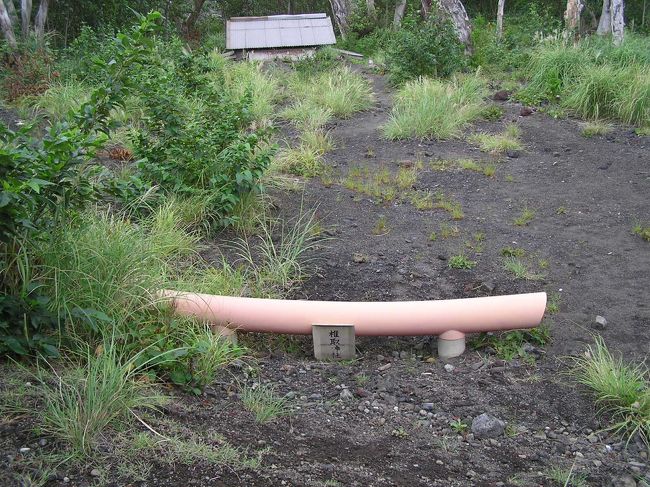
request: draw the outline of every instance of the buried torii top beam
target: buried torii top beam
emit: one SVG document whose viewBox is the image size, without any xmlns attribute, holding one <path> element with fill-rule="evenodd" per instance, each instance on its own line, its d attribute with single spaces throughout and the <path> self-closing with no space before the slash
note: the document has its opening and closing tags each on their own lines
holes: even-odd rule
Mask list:
<svg viewBox="0 0 650 487">
<path fill-rule="evenodd" d="M 380 302 L 343 302 L 265 299 L 223 296 L 172 291 L 162 291 L 162 296 L 171 300 L 176 312 L 181 315 L 192 316 L 208 321 L 216 325 L 243 331 L 291 334 L 312 334 L 312 325 L 319 323 L 340 324 L 353 324 L 356 336 L 393 336 L 444 335 L 449 336 L 453 331 L 458 334 L 528 328 L 539 326 L 546 307 L 546 292 L 535 293 L 447 300 Z"/>
</svg>

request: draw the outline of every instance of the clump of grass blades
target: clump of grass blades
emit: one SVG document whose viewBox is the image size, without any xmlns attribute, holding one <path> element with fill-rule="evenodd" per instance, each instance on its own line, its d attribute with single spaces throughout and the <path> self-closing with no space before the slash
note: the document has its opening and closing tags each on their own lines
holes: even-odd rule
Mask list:
<svg viewBox="0 0 650 487">
<path fill-rule="evenodd" d="M 535 50 L 525 72 L 530 73 L 528 85 L 519 93 L 527 98 L 540 101 L 544 98 L 553 99 L 558 96 L 569 86 L 574 82 L 585 60 L 584 53 L 578 48 L 558 43 L 544 45 Z"/>
<path fill-rule="evenodd" d="M 52 84 L 46 91 L 39 95 L 27 97 L 21 100 L 21 105 L 31 110 L 33 116 L 44 111 L 50 119 L 59 121 L 65 118 L 74 110 L 75 110 L 88 100 L 92 89 L 80 83 L 74 82 Z"/>
<path fill-rule="evenodd" d="M 323 170 L 322 154 L 314 148 L 305 144 L 301 144 L 295 148 L 287 148 L 282 150 L 277 154 L 272 163 L 272 170 L 276 170 L 282 172 L 304 177 L 315 177 L 321 174 Z"/>
<path fill-rule="evenodd" d="M 481 117 L 484 112 L 485 106 L 483 100 L 485 92 L 485 82 L 477 76 L 469 76 L 446 81 L 423 78 L 406 83 L 400 90 L 396 96 L 394 105 L 388 122 L 383 128 L 384 135 L 389 139 L 401 139 L 414 137 L 423 139 L 427 138 L 446 139 L 459 136 L 462 129 L 466 127 L 470 122 Z"/>
<path fill-rule="evenodd" d="M 54 297 L 53 305 L 69 319 L 77 333 L 88 332 L 88 321 L 85 310 L 101 313 L 120 326 L 128 324 L 135 315 L 139 316 L 156 301 L 155 293 L 173 277 L 178 260 L 195 252 L 198 236 L 190 233 L 178 223 L 178 210 L 163 205 L 150 220 L 141 225 L 136 225 L 115 215 L 107 213 L 87 213 L 75 221 L 68 222 L 46 240 L 39 242 L 33 250 L 35 262 L 39 263 L 36 272 L 49 294 Z"/>
<path fill-rule="evenodd" d="M 496 154 L 501 154 L 510 151 L 515 151 L 522 150 L 523 147 L 519 139 L 521 134 L 521 130 L 518 125 L 511 123 L 506 126 L 506 127 L 503 133 L 494 135 L 484 133 L 476 134 L 470 137 L 469 140 L 478 145 L 481 151 Z"/>
<path fill-rule="evenodd" d="M 644 240 L 650 242 L 650 225 L 644 225 L 640 223 L 636 223 L 632 229 L 632 233 L 640 237 Z"/>
<path fill-rule="evenodd" d="M 599 120 L 596 120 L 582 124 L 581 133 L 582 137 L 590 138 L 590 137 L 606 135 L 607 133 L 611 132 L 612 128 L 610 125 Z"/>
<path fill-rule="evenodd" d="M 151 385 L 145 381 L 139 380 L 137 376 L 143 372 L 146 365 L 139 364 L 139 354 L 127 359 L 121 356 L 112 340 L 105 340 L 103 346 L 95 351 L 86 346 L 82 356 L 78 357 L 82 365 L 73 366 L 61 373 L 55 372 L 55 379 L 52 383 L 45 379 L 40 382 L 45 405 L 40 420 L 42 430 L 62 441 L 70 447 L 73 456 L 85 456 L 90 454 L 96 446 L 98 441 L 108 428 L 122 422 L 126 422 L 135 409 L 154 409 L 164 403 L 164 397 L 152 392 Z"/>
<path fill-rule="evenodd" d="M 277 77 L 271 75 L 263 70 L 262 64 L 253 62 L 239 62 L 235 63 L 225 63 L 224 74 L 227 88 L 234 98 L 241 98 L 249 91 L 252 98 L 252 102 L 249 109 L 253 120 L 258 122 L 262 122 L 271 118 L 275 109 L 275 104 L 281 96 L 280 86 Z"/>
<path fill-rule="evenodd" d="M 295 103 L 282 111 L 280 115 L 283 119 L 291 121 L 298 129 L 307 131 L 319 129 L 324 126 L 332 119 L 334 115 L 331 109 L 317 105 L 316 102 L 304 100 Z"/>
<path fill-rule="evenodd" d="M 515 277 L 519 279 L 532 280 L 538 280 L 543 279 L 544 276 L 541 274 L 536 274 L 530 271 L 526 265 L 522 260 L 518 258 L 513 256 L 509 256 L 504 259 L 504 269 L 512 273 Z"/>
<path fill-rule="evenodd" d="M 253 386 L 245 386 L 241 388 L 240 397 L 245 407 L 254 414 L 256 421 L 260 423 L 265 423 L 281 416 L 289 414 L 289 410 L 286 399 L 277 396 L 274 389 L 270 386 L 258 383 Z"/>
<path fill-rule="evenodd" d="M 232 245 L 240 260 L 247 266 L 247 277 L 254 282 L 258 290 L 273 293 L 288 291 L 296 284 L 306 277 L 304 265 L 310 260 L 305 257 L 307 253 L 315 247 L 316 242 L 314 211 L 302 212 L 293 221 L 285 222 L 272 221 L 260 225 L 262 231 L 251 240 L 257 240 L 257 246 L 252 245 L 248 238 L 241 238 Z"/>
<path fill-rule="evenodd" d="M 594 395 L 602 413 L 608 415 L 613 423 L 608 429 L 624 436 L 629 441 L 637 435 L 650 447 L 650 374 L 648 368 L 645 364 L 632 365 L 624 363 L 622 358 L 613 356 L 606 346 L 602 337 L 596 337 L 594 346 L 589 346 L 584 356 L 576 358 L 572 372 L 576 380 L 590 389 Z"/>
<path fill-rule="evenodd" d="M 300 145 L 318 154 L 322 155 L 330 151 L 334 148 L 334 144 L 328 132 L 318 129 L 314 130 L 306 130 L 301 133 L 300 138 Z"/>
<path fill-rule="evenodd" d="M 534 101 L 561 99 L 562 105 L 587 118 L 610 117 L 630 124 L 645 125 L 650 117 L 650 76 L 648 72 L 650 44 L 644 37 L 630 35 L 622 45 L 615 48 L 599 39 L 594 38 L 583 41 L 576 46 L 566 46 L 561 43 L 547 44 L 538 48 L 533 54 L 526 72 L 531 74 L 529 84 L 518 96 L 523 99 Z"/>
<path fill-rule="evenodd" d="M 650 77 L 647 73 L 647 67 L 643 68 L 635 66 L 619 67 L 607 64 L 601 65 L 586 65 L 581 71 L 576 81 L 562 102 L 564 106 L 573 110 L 583 117 L 595 119 L 605 117 L 615 118 L 627 123 L 640 125 L 647 122 L 650 118 Z"/>
<path fill-rule="evenodd" d="M 350 117 L 353 113 L 370 108 L 374 102 L 374 96 L 367 81 L 361 76 L 353 72 L 348 67 L 344 67 L 322 73 L 305 79 L 297 76 L 289 86 L 296 100 L 300 100 L 299 105 L 304 104 L 303 110 L 313 110 L 317 108 L 328 111 L 335 117 L 346 118 Z"/>
</svg>

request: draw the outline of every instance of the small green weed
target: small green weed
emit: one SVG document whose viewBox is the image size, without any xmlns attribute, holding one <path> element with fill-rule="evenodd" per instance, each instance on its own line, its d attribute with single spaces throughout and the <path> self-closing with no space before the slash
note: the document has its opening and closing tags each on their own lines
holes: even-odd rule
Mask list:
<svg viewBox="0 0 650 487">
<path fill-rule="evenodd" d="M 545 346 L 550 340 L 550 331 L 546 325 L 541 325 L 537 327 L 530 329 L 496 333 L 482 333 L 476 337 L 470 340 L 470 346 L 474 349 L 478 349 L 486 347 L 491 347 L 499 357 L 509 361 L 518 358 L 526 359 L 529 356 L 523 346 L 527 343 L 541 347 Z"/>
<path fill-rule="evenodd" d="M 650 225 L 648 226 L 643 225 L 640 223 L 636 223 L 632 229 L 632 233 L 642 238 L 642 239 L 650 242 Z"/>
<path fill-rule="evenodd" d="M 575 473 L 574 468 L 575 468 L 575 464 L 569 469 L 558 467 L 552 467 L 546 471 L 545 476 L 556 484 L 557 487 L 588 487 L 587 476 L 582 473 Z"/>
<path fill-rule="evenodd" d="M 478 145 L 481 151 L 496 154 L 501 154 L 510 151 L 518 151 L 524 149 L 519 139 L 521 134 L 521 130 L 518 125 L 512 123 L 507 125 L 505 130 L 502 134 L 494 135 L 483 133 L 476 134 L 470 137 L 469 141 Z"/>
<path fill-rule="evenodd" d="M 390 232 L 390 228 L 388 226 L 386 217 L 382 214 L 379 218 L 372 231 L 373 234 L 379 236 L 388 234 Z"/>
<path fill-rule="evenodd" d="M 506 257 L 504 261 L 504 269 L 512 273 L 517 279 L 534 280 L 540 280 L 544 278 L 544 275 L 540 274 L 535 274 L 530 271 L 524 262 L 520 259 L 516 257 Z"/>
<path fill-rule="evenodd" d="M 529 224 L 534 218 L 536 213 L 535 210 L 531 209 L 525 206 L 520 215 L 514 220 L 514 224 L 518 226 L 525 226 Z"/>
<path fill-rule="evenodd" d="M 398 427 L 398 428 L 392 430 L 391 433 L 392 436 L 398 438 L 403 439 L 408 438 L 409 435 L 407 431 L 402 427 Z"/>
<path fill-rule="evenodd" d="M 265 423 L 281 416 L 289 415 L 289 408 L 286 399 L 277 396 L 273 387 L 261 383 L 257 383 L 252 386 L 245 386 L 240 389 L 240 397 L 245 407 L 254 414 L 255 418 L 258 423 Z"/>
<path fill-rule="evenodd" d="M 546 309 L 547 314 L 554 314 L 559 312 L 561 303 L 561 296 L 558 292 L 553 292 L 549 294 Z"/>
<path fill-rule="evenodd" d="M 448 264 L 449 268 L 456 269 L 472 269 L 476 266 L 477 262 L 471 260 L 463 254 L 452 256 L 449 260 Z"/>
<path fill-rule="evenodd" d="M 461 220 L 465 217 L 461 206 L 459 202 L 453 200 L 445 196 L 441 191 L 436 194 L 436 201 L 435 208 L 442 209 L 450 213 L 454 220 Z"/>
<path fill-rule="evenodd" d="M 524 249 L 515 247 L 509 247 L 509 246 L 501 249 L 501 254 L 505 257 L 523 257 L 526 253 Z"/>
<path fill-rule="evenodd" d="M 590 138 L 596 136 L 601 136 L 606 134 L 612 131 L 612 127 L 610 125 L 600 121 L 594 120 L 596 121 L 587 122 L 582 125 L 581 131 L 581 135 L 586 138 Z"/>
<path fill-rule="evenodd" d="M 440 236 L 444 239 L 455 237 L 458 237 L 460 234 L 460 230 L 457 225 L 453 225 L 446 223 L 440 223 Z"/>
<path fill-rule="evenodd" d="M 457 433 L 458 434 L 464 434 L 469 429 L 469 425 L 460 418 L 454 418 L 456 419 L 452 420 L 449 424 L 453 431 Z"/>
<path fill-rule="evenodd" d="M 433 198 L 431 193 L 428 191 L 416 190 L 409 193 L 409 198 L 411 203 L 416 209 L 420 211 L 429 210 L 434 208 Z"/>
</svg>

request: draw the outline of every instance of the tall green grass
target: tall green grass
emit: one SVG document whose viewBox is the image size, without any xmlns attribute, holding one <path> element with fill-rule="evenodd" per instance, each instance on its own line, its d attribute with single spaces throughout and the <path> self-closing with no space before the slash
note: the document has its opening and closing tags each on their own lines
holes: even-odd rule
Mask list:
<svg viewBox="0 0 650 487">
<path fill-rule="evenodd" d="M 294 104 L 284 112 L 284 117 L 291 120 L 297 120 L 304 123 L 314 118 L 322 123 L 308 123 L 309 128 L 317 128 L 327 122 L 328 114 L 334 117 L 347 118 L 356 112 L 370 108 L 374 102 L 374 97 L 369 84 L 363 77 L 346 67 L 330 70 L 307 78 L 295 76 L 289 84 L 288 90 L 291 98 L 295 100 Z M 310 116 L 311 111 L 318 115 Z"/>
<path fill-rule="evenodd" d="M 86 214 L 60 228 L 35 249 L 35 261 L 39 263 L 37 271 L 42 282 L 53 299 L 54 304 L 72 323 L 91 324 L 85 310 L 102 313 L 116 323 L 129 323 L 136 316 L 140 318 L 143 312 L 156 300 L 155 295 L 174 274 L 178 260 L 188 256 L 196 250 L 197 237 L 178 225 L 172 206 L 160 208 L 149 221 L 136 225 L 118 216 L 103 212 Z"/>
<path fill-rule="evenodd" d="M 426 78 L 422 78 L 406 83 L 399 91 L 396 96 L 394 106 L 387 124 L 383 128 L 384 135 L 390 139 L 401 139 L 411 137 L 445 139 L 459 136 L 462 130 L 472 121 L 480 117 L 485 107 L 483 100 L 486 88 L 485 83 L 479 76 L 458 77 L 448 81 Z"/>
<path fill-rule="evenodd" d="M 543 44 L 533 52 L 530 62 L 525 71 L 529 79 L 528 85 L 518 95 L 520 99 L 529 102 L 538 102 L 544 99 L 553 101 L 559 100 L 562 105 L 582 117 L 589 119 L 608 118 L 639 126 L 647 125 L 650 121 L 650 40 L 639 36 L 630 35 L 619 48 L 598 38 L 588 38 L 576 46 L 568 46 L 561 43 Z"/>
<path fill-rule="evenodd" d="M 41 374 L 40 387 L 44 403 L 43 411 L 39 419 L 42 430 L 66 444 L 72 456 L 85 456 L 91 454 L 108 428 L 122 422 L 127 422 L 136 409 L 154 409 L 165 402 L 164 397 L 154 391 L 150 384 L 137 378 L 146 369 L 146 364 L 138 364 L 138 354 L 129 358 L 119 353 L 116 345 L 111 339 L 107 339 L 102 346 L 94 350 L 86 345 L 82 353 L 76 356 L 77 360 L 61 371 L 52 368 L 45 377 Z"/>
<path fill-rule="evenodd" d="M 43 112 L 47 114 L 48 118 L 59 121 L 65 118 L 73 111 L 79 108 L 84 102 L 88 101 L 92 89 L 82 83 L 71 81 L 52 84 L 46 91 L 41 94 L 24 98 L 21 101 L 21 107 L 31 111 L 32 116 Z"/>
<path fill-rule="evenodd" d="M 602 337 L 596 337 L 594 346 L 589 346 L 585 355 L 576 359 L 573 374 L 578 382 L 588 387 L 594 395 L 602 413 L 609 416 L 612 424 L 608 429 L 623 435 L 629 440 L 638 435 L 650 448 L 650 372 L 645 364 L 627 364 L 619 357 L 613 356 L 606 346 Z"/>
<path fill-rule="evenodd" d="M 236 63 L 227 63 L 224 72 L 227 90 L 236 98 L 240 98 L 249 92 L 252 98 L 252 104 L 250 108 L 251 115 L 254 120 L 259 123 L 263 123 L 272 118 L 275 110 L 275 105 L 282 96 L 282 92 L 277 76 L 268 73 L 263 70 L 262 64 L 251 62 L 240 62 Z"/>
</svg>

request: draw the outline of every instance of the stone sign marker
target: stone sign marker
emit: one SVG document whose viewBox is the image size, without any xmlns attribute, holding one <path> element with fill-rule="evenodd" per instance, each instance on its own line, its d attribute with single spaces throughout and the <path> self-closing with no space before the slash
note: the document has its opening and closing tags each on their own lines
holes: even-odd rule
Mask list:
<svg viewBox="0 0 650 487">
<path fill-rule="evenodd" d="M 314 355 L 317 360 L 347 360 L 355 358 L 355 334 L 354 325 L 348 324 L 312 324 L 312 333 L 314 349 Z"/>
</svg>

